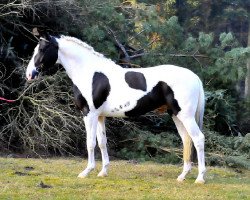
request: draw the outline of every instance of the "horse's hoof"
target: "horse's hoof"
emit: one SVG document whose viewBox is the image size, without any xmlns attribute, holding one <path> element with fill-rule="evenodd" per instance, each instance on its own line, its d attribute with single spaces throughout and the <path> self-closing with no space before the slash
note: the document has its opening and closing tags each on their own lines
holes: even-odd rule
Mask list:
<svg viewBox="0 0 250 200">
<path fill-rule="evenodd" d="M 104 177 L 108 176 L 107 172 L 104 172 L 102 171 L 96 176 L 100 177 Z"/>
<path fill-rule="evenodd" d="M 76 177 L 81 178 L 86 178 L 88 176 L 80 174 Z"/>
<path fill-rule="evenodd" d="M 81 178 L 86 178 L 87 176 L 87 174 L 83 173 L 81 173 L 76 177 Z"/>
<path fill-rule="evenodd" d="M 186 179 L 184 178 L 179 176 L 177 179 L 178 182 L 182 182 Z"/>
<path fill-rule="evenodd" d="M 205 184 L 205 180 L 203 179 L 196 179 L 195 184 Z"/>
</svg>

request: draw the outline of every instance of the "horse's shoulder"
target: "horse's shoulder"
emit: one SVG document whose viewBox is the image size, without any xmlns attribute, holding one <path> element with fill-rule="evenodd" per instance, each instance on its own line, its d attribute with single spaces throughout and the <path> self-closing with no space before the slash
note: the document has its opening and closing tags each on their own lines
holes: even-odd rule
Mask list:
<svg viewBox="0 0 250 200">
<path fill-rule="evenodd" d="M 101 72 L 96 72 L 93 74 L 92 89 L 92 97 L 95 108 L 97 109 L 106 101 L 111 89 L 109 78 L 103 73 Z"/>
</svg>

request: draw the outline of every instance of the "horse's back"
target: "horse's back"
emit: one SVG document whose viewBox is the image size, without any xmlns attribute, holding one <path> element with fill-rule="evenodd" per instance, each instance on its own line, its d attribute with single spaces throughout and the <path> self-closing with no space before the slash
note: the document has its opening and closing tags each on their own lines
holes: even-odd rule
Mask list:
<svg viewBox="0 0 250 200">
<path fill-rule="evenodd" d="M 127 69 L 129 72 L 129 70 L 137 72 L 142 73 L 145 78 L 147 86 L 147 92 L 151 91 L 153 87 L 159 83 L 159 81 L 165 82 L 173 91 L 176 97 L 185 98 L 189 98 L 195 94 L 199 89 L 200 85 L 199 86 L 200 81 L 199 77 L 193 72 L 190 70 L 186 68 L 180 67 L 173 65 L 160 65 L 158 66 L 145 68 L 133 69 Z"/>
<path fill-rule="evenodd" d="M 164 81 L 166 81 L 169 85 L 171 84 L 175 85 L 174 84 L 180 83 L 182 85 L 183 82 L 195 80 L 199 77 L 189 69 L 173 65 L 160 65 L 158 66 L 145 68 L 133 69 L 134 70 L 140 72 L 141 72 L 146 76 L 147 76 L 149 80 L 152 79 L 158 79 Z"/>
</svg>

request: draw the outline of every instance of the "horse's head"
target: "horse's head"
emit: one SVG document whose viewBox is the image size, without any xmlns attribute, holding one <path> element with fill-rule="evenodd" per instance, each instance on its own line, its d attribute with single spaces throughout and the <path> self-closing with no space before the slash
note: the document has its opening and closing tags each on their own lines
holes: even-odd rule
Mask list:
<svg viewBox="0 0 250 200">
<path fill-rule="evenodd" d="M 58 59 L 58 44 L 55 38 L 55 37 L 50 36 L 47 32 L 39 32 L 40 39 L 38 44 L 35 49 L 32 57 L 30 61 L 26 70 L 26 78 L 29 80 L 35 79 L 41 71 L 42 74 L 43 73 L 47 73 L 56 63 Z"/>
</svg>

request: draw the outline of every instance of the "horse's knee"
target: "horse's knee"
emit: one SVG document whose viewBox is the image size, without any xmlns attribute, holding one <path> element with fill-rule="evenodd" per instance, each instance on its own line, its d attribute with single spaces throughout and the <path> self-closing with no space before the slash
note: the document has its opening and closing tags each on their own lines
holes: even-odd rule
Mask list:
<svg viewBox="0 0 250 200">
<path fill-rule="evenodd" d="M 98 143 L 98 145 L 101 150 L 106 149 L 106 142 L 102 142 Z"/>
<path fill-rule="evenodd" d="M 91 143 L 88 143 L 87 141 L 87 150 L 90 151 L 94 151 L 96 144 L 95 142 Z"/>
<path fill-rule="evenodd" d="M 98 145 L 101 150 L 106 148 L 107 141 L 106 136 L 105 134 L 99 134 L 101 135 L 97 135 Z"/>
</svg>

